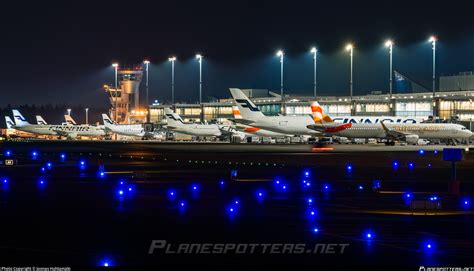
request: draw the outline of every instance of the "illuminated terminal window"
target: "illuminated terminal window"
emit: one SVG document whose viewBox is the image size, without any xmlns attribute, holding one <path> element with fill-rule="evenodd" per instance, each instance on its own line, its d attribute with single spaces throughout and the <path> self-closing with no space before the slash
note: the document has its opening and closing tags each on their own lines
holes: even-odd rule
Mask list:
<svg viewBox="0 0 474 271">
<path fill-rule="evenodd" d="M 351 114 L 351 110 L 350 105 L 346 104 L 333 104 L 331 105 L 321 105 L 321 106 L 326 113 L 331 116 L 338 116 L 349 115 Z"/>
<path fill-rule="evenodd" d="M 291 105 L 286 105 L 285 108 L 286 114 L 289 115 L 300 115 L 311 114 L 311 109 L 309 105 L 295 105 L 297 106 Z"/>
<path fill-rule="evenodd" d="M 257 106 L 263 114 L 268 115 L 277 115 L 281 113 L 281 104 L 267 104 L 263 105 L 259 105 Z"/>
<path fill-rule="evenodd" d="M 383 104 L 377 103 L 369 104 L 357 104 L 356 107 L 356 112 L 367 112 L 372 113 L 389 112 L 390 110 L 390 108 L 388 104 L 384 103 Z"/>
<path fill-rule="evenodd" d="M 433 115 L 433 111 L 432 104 L 431 102 L 397 102 L 395 106 L 395 112 L 396 116 L 420 116 L 420 117 Z"/>
<path fill-rule="evenodd" d="M 201 108 L 197 107 L 195 108 L 191 108 L 187 107 L 185 108 L 178 108 L 176 109 L 176 113 L 178 113 L 180 115 L 193 116 L 202 114 L 201 113 Z"/>
</svg>

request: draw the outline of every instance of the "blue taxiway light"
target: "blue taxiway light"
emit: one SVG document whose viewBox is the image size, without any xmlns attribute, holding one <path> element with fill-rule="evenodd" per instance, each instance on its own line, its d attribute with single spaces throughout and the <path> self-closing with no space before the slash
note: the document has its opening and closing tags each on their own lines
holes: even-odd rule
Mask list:
<svg viewBox="0 0 474 271">
<path fill-rule="evenodd" d="M 8 179 L 7 178 L 3 178 L 2 183 L 6 184 L 7 182 L 8 184 Z"/>
<path fill-rule="evenodd" d="M 399 162 L 397 161 L 393 161 L 392 164 L 392 168 L 395 170 L 399 168 Z"/>
<path fill-rule="evenodd" d="M 184 201 L 181 201 L 179 205 L 181 207 L 185 207 L 185 205 L 186 205 Z"/>
<path fill-rule="evenodd" d="M 432 201 L 437 201 L 438 199 L 439 198 L 435 195 L 433 196 L 432 196 L 429 198 L 431 202 Z"/>
<path fill-rule="evenodd" d="M 413 197 L 412 193 L 408 192 L 404 194 L 405 198 L 410 199 Z"/>
<path fill-rule="evenodd" d="M 434 250 L 435 248 L 435 244 L 434 242 L 430 240 L 427 240 L 423 242 L 422 247 L 426 252 L 430 252 Z"/>
<path fill-rule="evenodd" d="M 128 189 L 129 193 L 130 192 L 133 190 L 130 186 Z"/>
<path fill-rule="evenodd" d="M 110 259 L 103 259 L 105 260 L 101 260 L 99 264 L 99 266 L 105 267 L 109 267 L 113 266 L 113 265 Z"/>
<path fill-rule="evenodd" d="M 12 155 L 12 151 L 8 150 L 7 149 L 4 153 L 5 157 L 11 157 Z"/>
<path fill-rule="evenodd" d="M 45 166 L 44 168 L 43 166 L 41 169 L 42 172 L 45 172 L 46 170 Z"/>
<path fill-rule="evenodd" d="M 310 206 L 313 202 L 313 199 L 312 198 L 308 198 L 307 201 L 307 202 Z"/>
<path fill-rule="evenodd" d="M 430 164 L 429 162 L 427 165 L 428 168 L 431 168 L 432 166 L 431 162 Z"/>
<path fill-rule="evenodd" d="M 66 157 L 66 155 L 65 154 L 61 154 L 60 157 L 61 159 L 65 159 Z"/>
<path fill-rule="evenodd" d="M 434 154 L 438 154 L 438 150 L 434 150 Z"/>
<path fill-rule="evenodd" d="M 329 185 L 327 184 L 326 184 L 322 187 L 326 190 L 328 190 L 329 189 Z"/>
<path fill-rule="evenodd" d="M 374 239 L 375 235 L 373 231 L 371 230 L 367 230 L 363 233 L 365 234 L 363 235 L 365 239 L 370 240 Z"/>
<path fill-rule="evenodd" d="M 308 170 L 305 170 L 303 174 L 305 177 L 309 177 L 311 174 L 312 173 Z"/>
<path fill-rule="evenodd" d="M 52 163 L 50 162 L 49 162 L 46 164 L 48 168 L 51 168 L 52 167 Z"/>
<path fill-rule="evenodd" d="M 422 149 L 421 148 L 418 152 L 419 155 L 424 155 L 425 153 L 426 152 Z"/>
<path fill-rule="evenodd" d="M 349 173 L 351 173 L 353 169 L 353 165 L 351 164 L 347 164 L 346 167 L 346 171 Z"/>
<path fill-rule="evenodd" d="M 319 233 L 319 228 L 315 227 L 314 229 L 313 227 L 313 232 L 315 233 Z"/>
<path fill-rule="evenodd" d="M 415 165 L 413 162 L 409 162 L 408 165 L 408 166 L 410 170 L 414 169 Z"/>
</svg>

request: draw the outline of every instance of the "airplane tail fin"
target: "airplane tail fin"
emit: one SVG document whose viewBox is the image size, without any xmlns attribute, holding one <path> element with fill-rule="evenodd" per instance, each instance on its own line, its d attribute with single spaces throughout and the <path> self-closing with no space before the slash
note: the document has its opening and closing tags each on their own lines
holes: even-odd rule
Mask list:
<svg viewBox="0 0 474 271">
<path fill-rule="evenodd" d="M 5 116 L 6 125 L 7 129 L 12 129 L 15 125 L 15 124 L 9 116 Z"/>
<path fill-rule="evenodd" d="M 64 115 L 65 120 L 68 126 L 69 125 L 77 125 L 77 124 L 74 120 L 70 115 Z"/>
<path fill-rule="evenodd" d="M 15 126 L 19 126 L 19 127 L 23 126 L 30 125 L 30 124 L 23 116 L 19 111 L 14 109 L 13 111 L 12 109 L 15 125 Z"/>
<path fill-rule="evenodd" d="M 47 122 L 41 117 L 43 116 L 37 115 L 36 116 L 36 120 L 38 125 L 47 125 Z"/>
<path fill-rule="evenodd" d="M 243 93 L 241 89 L 235 88 L 230 88 L 230 91 L 233 98 L 241 114 L 244 119 L 253 120 L 258 119 L 264 117 L 264 115 L 252 101 Z"/>
<path fill-rule="evenodd" d="M 233 111 L 233 115 L 235 119 L 241 119 L 243 118 L 238 107 L 236 106 L 234 106 L 232 107 Z"/>
<path fill-rule="evenodd" d="M 311 103 L 311 106 L 312 116 L 315 123 L 330 123 L 334 122 L 331 117 L 327 115 L 324 111 L 324 110 L 319 104 L 317 101 L 315 101 Z"/>
<path fill-rule="evenodd" d="M 106 127 L 114 125 L 114 123 L 109 117 L 107 114 L 102 114 L 102 116 L 103 122 Z"/>
<path fill-rule="evenodd" d="M 167 120 L 168 125 L 173 126 L 180 126 L 180 125 L 184 124 L 184 122 L 180 116 L 178 115 L 180 114 L 175 113 L 169 108 L 165 108 L 164 110 L 165 116 Z"/>
</svg>

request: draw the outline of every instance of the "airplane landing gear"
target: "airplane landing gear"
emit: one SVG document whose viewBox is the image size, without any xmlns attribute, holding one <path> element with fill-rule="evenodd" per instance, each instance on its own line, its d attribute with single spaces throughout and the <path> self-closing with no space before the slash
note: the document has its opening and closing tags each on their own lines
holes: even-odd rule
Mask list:
<svg viewBox="0 0 474 271">
<path fill-rule="evenodd" d="M 394 146 L 395 145 L 395 141 L 391 140 L 387 140 L 385 143 L 386 146 Z"/>
</svg>

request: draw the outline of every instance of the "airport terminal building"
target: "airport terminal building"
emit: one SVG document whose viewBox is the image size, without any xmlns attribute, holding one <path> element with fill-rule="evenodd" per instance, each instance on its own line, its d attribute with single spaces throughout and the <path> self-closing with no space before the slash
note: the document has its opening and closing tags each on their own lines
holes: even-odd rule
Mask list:
<svg viewBox="0 0 474 271">
<path fill-rule="evenodd" d="M 434 100 L 432 92 L 393 94 L 391 98 L 388 93 L 374 92 L 368 95 L 353 96 L 352 102 L 350 96 L 320 96 L 316 97 L 304 95 L 285 94 L 283 99 L 275 92 L 263 89 L 245 89 L 244 91 L 248 96 L 260 109 L 266 115 L 276 115 L 280 114 L 291 115 L 312 114 L 309 105 L 314 100 L 318 101 L 328 114 L 332 117 L 353 115 L 376 116 L 395 116 L 427 118 L 434 115 L 438 116 L 442 120 L 450 121 L 455 118 L 472 130 L 471 122 L 474 118 L 474 73 L 470 72 L 452 76 L 440 77 L 440 90 L 435 93 Z M 232 112 L 233 100 L 229 98 L 215 102 L 199 104 L 178 104 L 174 105 L 176 113 L 180 114 L 185 121 L 204 121 L 211 122 L 215 121 L 226 122 L 228 118 L 233 118 Z M 170 105 L 151 104 L 149 108 L 150 122 L 160 122 L 163 118 L 163 108 Z M 297 93 L 288 89 L 285 93 Z"/>
</svg>

